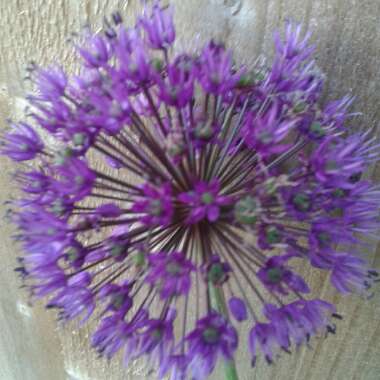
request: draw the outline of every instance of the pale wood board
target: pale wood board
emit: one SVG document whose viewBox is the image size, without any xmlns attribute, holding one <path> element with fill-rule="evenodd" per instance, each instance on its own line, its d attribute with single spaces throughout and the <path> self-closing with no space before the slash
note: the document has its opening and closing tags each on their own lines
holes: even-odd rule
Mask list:
<svg viewBox="0 0 380 380">
<path fill-rule="evenodd" d="M 364 114 L 352 122 L 352 128 L 367 128 L 378 125 L 380 113 L 380 0 L 178 0 L 174 2 L 179 40 L 177 48 L 195 48 L 211 37 L 226 41 L 235 51 L 237 59 L 251 64 L 261 52 L 270 56 L 272 51 L 272 33 L 289 19 L 301 22 L 314 32 L 313 39 L 317 44 L 317 63 L 327 76 L 325 95 L 330 99 L 351 92 L 357 96 L 353 109 Z M 74 325 L 57 329 L 54 320 L 54 314 L 46 311 L 40 306 L 29 307 L 24 289 L 19 289 L 20 283 L 13 271 L 18 250 L 10 236 L 15 231 L 2 219 L 0 227 L 1 244 L 0 307 L 0 380 L 93 380 L 146 379 L 143 364 L 125 370 L 117 359 L 110 364 L 98 359 L 88 345 L 89 330 L 85 328 L 78 332 Z M 75 70 L 73 49 L 67 38 L 87 23 L 96 28 L 100 27 L 103 17 L 118 9 L 131 20 L 140 7 L 140 1 L 92 0 L 0 0 L 0 112 L 1 126 L 5 127 L 4 118 L 19 116 L 25 104 L 22 100 L 27 86 L 23 80 L 26 65 L 31 59 L 45 66 L 59 61 L 69 70 Z M 252 371 L 248 351 L 241 348 L 237 359 L 241 380 L 256 379 L 307 380 L 380 380 L 380 306 L 379 295 L 369 302 L 356 297 L 344 298 L 332 291 L 325 275 L 304 270 L 317 295 L 334 301 L 345 318 L 338 326 L 338 334 L 326 340 L 322 339 L 312 342 L 313 350 L 304 348 L 290 356 L 285 355 L 274 365 L 269 367 L 262 362 Z M 10 162 L 1 158 L 0 185 L 0 202 L 6 201 L 12 193 L 9 174 L 13 168 Z M 380 249 L 369 253 L 371 262 L 380 265 Z M 369 169 L 368 175 L 380 179 L 378 167 Z M 241 330 L 242 344 L 246 339 L 247 331 Z M 212 378 L 222 379 L 221 373 L 217 372 Z M 1 213 L 5 214 L 6 206 L 1 205 Z"/>
</svg>

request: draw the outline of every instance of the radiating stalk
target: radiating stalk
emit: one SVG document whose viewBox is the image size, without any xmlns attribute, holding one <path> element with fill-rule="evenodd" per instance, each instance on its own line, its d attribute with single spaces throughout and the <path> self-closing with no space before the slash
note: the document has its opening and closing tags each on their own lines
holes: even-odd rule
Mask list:
<svg viewBox="0 0 380 380">
<path fill-rule="evenodd" d="M 208 283 L 210 297 L 211 305 L 215 310 L 226 317 L 228 316 L 226 304 L 223 292 L 221 288 L 216 286 L 210 281 Z M 224 371 L 226 380 L 238 380 L 238 375 L 236 369 L 235 362 L 232 358 L 231 360 L 224 360 Z"/>
</svg>

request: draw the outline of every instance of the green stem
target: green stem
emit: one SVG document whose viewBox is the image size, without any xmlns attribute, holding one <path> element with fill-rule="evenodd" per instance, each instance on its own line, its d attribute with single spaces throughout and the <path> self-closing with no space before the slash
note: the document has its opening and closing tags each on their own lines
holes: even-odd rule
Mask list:
<svg viewBox="0 0 380 380">
<path fill-rule="evenodd" d="M 223 291 L 219 286 L 215 286 L 210 280 L 208 284 L 209 288 L 210 299 L 212 308 L 214 309 L 226 317 L 228 317 L 228 314 L 225 300 Z M 224 361 L 225 373 L 225 380 L 238 380 L 238 376 L 234 360 L 232 359 Z"/>
</svg>

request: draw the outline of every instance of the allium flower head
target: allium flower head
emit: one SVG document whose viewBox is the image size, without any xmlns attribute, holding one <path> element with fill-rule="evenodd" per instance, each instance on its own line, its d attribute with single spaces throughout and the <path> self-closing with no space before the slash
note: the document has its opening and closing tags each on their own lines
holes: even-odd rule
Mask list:
<svg viewBox="0 0 380 380">
<path fill-rule="evenodd" d="M 249 349 L 253 366 L 260 357 L 271 363 L 283 352 L 289 352 L 318 335 L 336 332 L 332 318 L 341 318 L 332 304 L 312 297 L 309 282 L 295 270 L 295 261 L 329 272 L 332 285 L 343 294 L 358 291 L 366 296 L 377 275 L 354 244 L 362 247 L 377 235 L 379 227 L 380 192 L 378 186 L 361 178 L 363 170 L 378 159 L 379 145 L 367 132 L 350 133 L 345 127 L 349 97 L 322 105 L 321 98 L 323 80 L 311 59 L 315 47 L 309 45 L 309 34 L 302 36 L 301 27 L 288 24 L 283 39 L 276 33 L 273 65 L 247 68 L 235 64 L 232 51 L 212 40 L 197 52 L 177 52 L 173 45 L 176 37 L 172 10 L 155 1 L 152 7 L 147 6 L 134 27 L 126 26 L 118 13 L 101 33 L 86 32 L 84 44 L 77 47 L 83 70 L 76 76 L 69 76 L 61 68 L 43 69 L 34 66 L 30 73 L 38 91 L 28 97 L 30 121 L 15 123 L 0 138 L 0 152 L 15 161 L 24 161 L 14 176 L 22 194 L 12 202 L 11 219 L 18 228 L 17 239 L 24 250 L 17 269 L 34 298 L 48 297 L 47 306 L 58 308 L 60 319 L 99 320 L 90 344 L 107 359 L 122 351 L 125 363 L 144 357 L 160 378 L 205 380 L 219 362 L 224 362 L 231 378 L 237 378 L 234 357 L 239 344 Z M 237 324 L 249 324 L 249 338 L 238 337 Z"/>
</svg>

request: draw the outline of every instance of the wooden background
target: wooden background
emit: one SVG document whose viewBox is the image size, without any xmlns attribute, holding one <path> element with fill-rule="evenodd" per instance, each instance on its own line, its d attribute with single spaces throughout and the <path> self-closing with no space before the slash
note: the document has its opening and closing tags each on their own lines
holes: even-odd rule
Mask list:
<svg viewBox="0 0 380 380">
<path fill-rule="evenodd" d="M 273 30 L 282 26 L 287 19 L 298 21 L 314 31 L 314 39 L 317 44 L 317 62 L 327 76 L 325 97 L 332 98 L 352 91 L 357 97 L 353 109 L 364 113 L 353 121 L 354 128 L 368 128 L 377 124 L 380 118 L 380 0 L 178 0 L 171 2 L 175 4 L 177 28 L 179 37 L 178 47 L 195 48 L 204 40 L 213 37 L 226 41 L 235 51 L 238 58 L 250 64 L 262 52 L 270 56 L 272 49 L 271 41 Z M 91 380 L 148 379 L 142 363 L 128 369 L 123 368 L 117 360 L 110 364 L 96 358 L 96 354 L 88 348 L 88 330 L 77 331 L 74 326 L 56 327 L 53 313 L 45 311 L 40 305 L 30 307 L 13 270 L 17 249 L 10 238 L 13 229 L 1 219 L 0 230 L 1 241 L 0 292 L 0 380 Z M 118 8 L 129 20 L 140 8 L 140 0 L 0 0 L 0 111 L 1 129 L 5 118 L 19 116 L 25 105 L 22 99 L 26 86 L 23 80 L 25 66 L 31 59 L 42 65 L 62 62 L 68 70 L 75 70 L 73 49 L 66 38 L 86 24 L 99 28 L 103 17 Z M 238 355 L 238 363 L 241 380 L 259 379 L 304 380 L 380 380 L 380 306 L 379 295 L 369 302 L 356 297 L 342 298 L 329 288 L 328 278 L 318 273 L 307 273 L 305 268 L 304 272 L 316 290 L 315 294 L 338 303 L 339 311 L 346 317 L 339 323 L 337 336 L 313 341 L 313 350 L 303 349 L 290 356 L 283 356 L 276 365 L 269 367 L 261 362 L 255 370 L 250 369 L 248 353 L 243 349 Z M 0 203 L 4 201 L 13 193 L 9 178 L 11 164 L 1 158 L 0 185 Z M 369 252 L 370 260 L 380 266 L 380 249 L 376 252 Z M 380 178 L 379 168 L 369 168 L 368 175 Z M 241 331 L 241 337 L 245 342 L 246 331 Z M 213 378 L 223 379 L 218 371 Z M 5 206 L 1 206 L 1 214 L 5 213 Z"/>
</svg>

